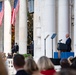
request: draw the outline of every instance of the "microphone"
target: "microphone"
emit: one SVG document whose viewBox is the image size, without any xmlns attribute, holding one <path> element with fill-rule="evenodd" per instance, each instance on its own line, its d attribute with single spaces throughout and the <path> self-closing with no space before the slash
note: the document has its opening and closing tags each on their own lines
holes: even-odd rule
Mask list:
<svg viewBox="0 0 76 75">
<path fill-rule="evenodd" d="M 61 42 L 63 40 L 61 39 L 58 41 Z"/>
<path fill-rule="evenodd" d="M 46 40 L 49 36 L 50 35 L 47 35 L 44 40 Z"/>
</svg>

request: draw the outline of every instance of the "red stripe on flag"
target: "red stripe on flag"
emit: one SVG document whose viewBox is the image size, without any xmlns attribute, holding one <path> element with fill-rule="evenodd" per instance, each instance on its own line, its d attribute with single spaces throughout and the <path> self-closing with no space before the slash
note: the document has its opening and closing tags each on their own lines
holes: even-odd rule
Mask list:
<svg viewBox="0 0 76 75">
<path fill-rule="evenodd" d="M 2 23 L 4 12 L 4 4 L 2 2 L 2 9 L 0 13 L 0 25 L 1 27 Z"/>
<path fill-rule="evenodd" d="M 11 18 L 11 24 L 15 24 L 15 12 L 13 8 Z"/>
<path fill-rule="evenodd" d="M 19 9 L 19 0 L 18 1 L 16 8 L 13 8 L 12 11 L 11 20 L 11 24 L 14 25 L 15 25 L 16 17 L 17 14 Z"/>
</svg>

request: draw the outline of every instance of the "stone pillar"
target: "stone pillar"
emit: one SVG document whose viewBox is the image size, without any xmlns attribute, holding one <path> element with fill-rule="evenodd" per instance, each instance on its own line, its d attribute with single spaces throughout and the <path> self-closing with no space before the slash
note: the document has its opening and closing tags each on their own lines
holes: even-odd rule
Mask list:
<svg viewBox="0 0 76 75">
<path fill-rule="evenodd" d="M 62 39 L 62 42 L 66 43 L 65 42 L 66 38 L 65 35 L 69 32 L 68 27 L 68 19 L 69 21 L 68 16 L 68 0 L 57 0 L 59 1 L 58 4 L 58 40 Z"/>
<path fill-rule="evenodd" d="M 18 43 L 19 45 L 19 12 L 16 17 L 15 29 L 15 43 Z"/>
<path fill-rule="evenodd" d="M 40 8 L 41 4 L 41 0 L 34 0 L 34 31 L 33 29 L 34 35 L 34 58 L 36 62 L 39 58 L 40 57 L 43 55 L 41 48 L 41 13 L 40 15 L 41 11 L 41 8 L 40 10 L 41 6 Z"/>
<path fill-rule="evenodd" d="M 68 17 L 68 0 L 58 0 L 58 42 L 61 38 L 62 40 L 62 41 L 64 44 L 66 39 L 65 35 L 69 32 L 68 27 L 70 27 L 70 25 L 68 25 L 69 20 Z"/>
<path fill-rule="evenodd" d="M 52 42 L 51 37 L 54 32 L 55 34 L 55 0 L 35 0 L 35 3 L 34 8 L 35 6 L 34 11 L 34 47 L 35 45 L 34 50 L 34 54 L 35 58 L 39 58 L 39 57 L 44 55 L 50 57 L 51 59 L 52 55 Z M 53 50 L 55 50 L 55 44 L 54 46 L 55 42 L 55 38 L 53 41 L 54 41 L 53 44 Z M 45 39 L 46 38 L 47 38 L 46 40 L 46 44 L 45 46 L 44 38 Z M 45 47 L 46 46 L 46 49 L 45 48 Z"/>
<path fill-rule="evenodd" d="M 76 57 L 76 0 L 74 0 L 74 51 Z"/>
<path fill-rule="evenodd" d="M 3 29 L 3 23 L 1 27 L 0 25 L 0 52 L 3 52 L 3 31 L 2 33 Z"/>
<path fill-rule="evenodd" d="M 11 7 L 10 0 L 4 0 L 4 51 L 6 54 L 11 52 Z"/>
<path fill-rule="evenodd" d="M 27 5 L 26 4 L 27 0 L 20 0 L 20 4 L 19 13 L 19 52 L 20 54 L 24 54 L 27 53 Z"/>
</svg>

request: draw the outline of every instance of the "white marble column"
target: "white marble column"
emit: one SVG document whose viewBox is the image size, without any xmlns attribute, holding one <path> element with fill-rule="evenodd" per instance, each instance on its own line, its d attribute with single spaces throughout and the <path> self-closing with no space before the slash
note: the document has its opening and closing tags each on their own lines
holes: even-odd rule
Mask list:
<svg viewBox="0 0 76 75">
<path fill-rule="evenodd" d="M 6 53 L 10 53 L 11 51 L 11 7 L 10 0 L 4 0 L 4 52 Z"/>
<path fill-rule="evenodd" d="M 65 36 L 69 31 L 68 28 L 69 27 L 71 26 L 67 24 L 69 24 L 68 21 L 69 23 L 68 19 L 69 21 L 68 16 L 68 0 L 58 0 L 58 42 L 61 38 L 62 40 L 62 41 L 64 44 L 66 39 Z"/>
<path fill-rule="evenodd" d="M 34 35 L 34 58 L 36 62 L 39 58 L 40 57 L 43 55 L 41 48 L 41 13 L 40 15 L 41 9 L 40 10 L 41 6 L 41 0 L 34 0 L 34 21 L 33 19 L 34 23 L 34 31 L 33 29 Z"/>
<path fill-rule="evenodd" d="M 19 52 L 20 54 L 24 54 L 27 53 L 27 9 L 26 2 L 28 1 L 24 0 L 20 0 L 20 4 L 19 13 Z"/>
<path fill-rule="evenodd" d="M 19 45 L 19 12 L 16 17 L 15 29 L 15 43 L 18 43 Z"/>
<path fill-rule="evenodd" d="M 39 58 L 41 56 L 45 55 L 51 58 L 52 56 L 52 42 L 51 37 L 54 32 L 55 34 L 55 0 L 35 0 L 34 11 L 34 47 L 35 45 L 34 50 L 34 54 L 35 58 Z M 55 38 L 54 40 L 53 45 L 53 50 L 55 50 L 55 44 L 54 46 L 55 42 Z M 45 48 L 45 44 L 44 40 L 47 36 L 46 43 L 46 49 Z M 46 54 L 45 51 L 45 49 L 46 50 Z"/>
<path fill-rule="evenodd" d="M 41 46 L 44 46 L 42 47 L 42 50 L 44 50 L 44 53 L 45 53 L 45 46 L 46 46 L 46 56 L 48 56 L 49 58 L 52 58 L 52 40 L 51 37 L 55 32 L 56 29 L 55 29 L 55 0 L 44 0 L 41 5 L 41 19 L 42 21 L 41 22 L 43 23 L 41 25 L 42 25 L 42 33 L 41 33 L 41 36 L 42 36 L 41 42 L 42 41 L 42 45 Z M 54 53 L 54 51 L 57 50 L 55 49 L 55 41 L 56 39 L 55 38 L 53 39 L 53 53 Z M 47 39 L 46 39 L 46 45 L 44 45 L 45 43 L 44 40 L 47 37 Z M 48 36 L 48 37 L 47 36 Z M 45 54 L 44 55 L 45 55 Z"/>
<path fill-rule="evenodd" d="M 3 33 L 2 30 L 3 32 L 3 23 L 1 27 L 0 25 L 0 52 L 4 51 L 3 50 L 2 46 L 3 44 L 3 35 L 2 37 Z"/>
<path fill-rule="evenodd" d="M 74 51 L 76 57 L 76 0 L 74 0 Z"/>
</svg>

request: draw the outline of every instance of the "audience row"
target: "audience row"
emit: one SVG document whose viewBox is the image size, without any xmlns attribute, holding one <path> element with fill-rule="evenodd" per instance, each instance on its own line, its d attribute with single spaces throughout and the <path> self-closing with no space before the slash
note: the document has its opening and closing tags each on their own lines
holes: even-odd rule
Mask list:
<svg viewBox="0 0 76 75">
<path fill-rule="evenodd" d="M 13 57 L 13 65 L 17 72 L 16 71 L 16 75 L 65 75 L 63 74 L 68 75 L 76 75 L 76 71 L 75 73 L 76 67 L 76 58 L 69 57 L 68 59 L 61 59 L 60 63 L 61 67 L 61 70 L 58 72 L 57 73 L 54 67 L 54 64 L 52 62 L 48 57 L 44 56 L 40 57 L 37 63 L 35 62 L 33 58 L 29 57 L 26 59 L 26 57 L 25 59 L 23 55 L 19 54 L 15 54 Z M 8 75 L 8 74 L 5 64 L 3 57 L 4 57 L 1 53 L 0 56 L 0 74 L 3 75 Z"/>
</svg>

